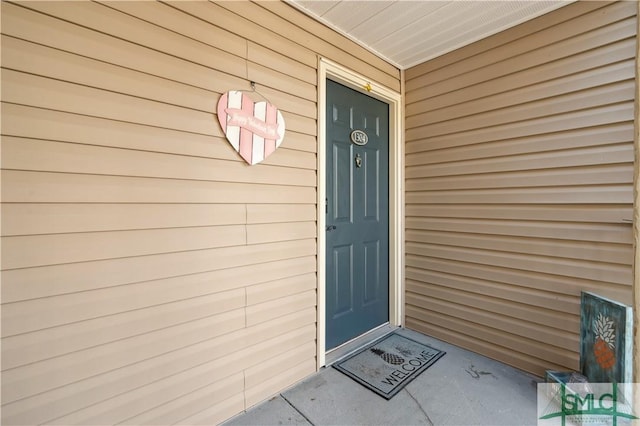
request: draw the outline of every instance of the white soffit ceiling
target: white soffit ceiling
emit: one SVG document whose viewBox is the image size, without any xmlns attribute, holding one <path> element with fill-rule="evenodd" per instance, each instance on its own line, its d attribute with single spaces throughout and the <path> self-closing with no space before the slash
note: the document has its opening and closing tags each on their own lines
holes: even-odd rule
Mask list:
<svg viewBox="0 0 640 426">
<path fill-rule="evenodd" d="M 520 0 L 506 1 L 496 0 L 474 1 L 459 0 L 451 1 L 410 1 L 306 0 L 287 0 L 291 5 L 347 36 L 361 45 L 402 69 L 406 69 L 534 18 L 571 3 L 571 0 Z"/>
</svg>

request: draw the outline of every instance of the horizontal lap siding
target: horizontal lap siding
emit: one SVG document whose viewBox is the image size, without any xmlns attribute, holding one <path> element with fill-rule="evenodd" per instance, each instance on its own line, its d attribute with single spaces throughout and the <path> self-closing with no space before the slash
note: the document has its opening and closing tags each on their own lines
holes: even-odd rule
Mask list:
<svg viewBox="0 0 640 426">
<path fill-rule="evenodd" d="M 549 368 L 579 369 L 579 295 L 584 289 L 630 304 L 632 276 L 633 110 L 635 80 L 636 4 L 632 2 L 609 3 L 579 2 L 406 71 L 406 325 L 541 375 Z"/>
<path fill-rule="evenodd" d="M 358 46 L 321 26 L 300 27 L 291 22 L 307 18 L 286 4 L 188 2 L 184 3 L 130 2 L 98 3 L 2 3 L 2 239 L 2 424 L 210 424 L 223 421 L 310 374 L 316 367 L 316 212 L 317 54 L 340 62 L 346 58 L 364 73 L 398 90 L 400 72 Z M 287 124 L 285 140 L 275 153 L 258 166 L 249 167 L 228 144 L 214 114 L 219 96 L 230 89 L 249 89 L 248 80 L 255 80 L 258 92 L 250 95 L 258 102 L 264 96 L 280 108 Z"/>
</svg>

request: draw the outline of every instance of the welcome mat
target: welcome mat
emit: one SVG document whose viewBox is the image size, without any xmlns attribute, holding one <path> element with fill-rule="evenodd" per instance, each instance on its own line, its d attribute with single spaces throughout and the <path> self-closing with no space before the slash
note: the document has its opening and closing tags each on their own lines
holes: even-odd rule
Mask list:
<svg viewBox="0 0 640 426">
<path fill-rule="evenodd" d="M 333 367 L 385 398 L 390 399 L 409 383 L 446 353 L 444 352 L 395 333 L 392 333 L 338 362 Z"/>
</svg>

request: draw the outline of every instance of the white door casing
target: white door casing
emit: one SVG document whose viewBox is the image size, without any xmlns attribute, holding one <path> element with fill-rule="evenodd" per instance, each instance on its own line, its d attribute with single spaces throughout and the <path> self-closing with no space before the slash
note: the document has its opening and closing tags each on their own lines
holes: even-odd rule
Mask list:
<svg viewBox="0 0 640 426">
<path fill-rule="evenodd" d="M 320 58 L 318 66 L 318 106 L 317 189 L 317 278 L 318 282 L 317 299 L 317 370 L 325 365 L 325 333 L 326 231 L 325 209 L 326 189 L 326 82 L 327 76 L 338 82 L 389 104 L 389 258 L 389 323 L 394 326 L 401 326 L 404 321 L 404 168 L 403 119 L 402 97 L 400 93 L 394 91 L 324 58 Z"/>
</svg>

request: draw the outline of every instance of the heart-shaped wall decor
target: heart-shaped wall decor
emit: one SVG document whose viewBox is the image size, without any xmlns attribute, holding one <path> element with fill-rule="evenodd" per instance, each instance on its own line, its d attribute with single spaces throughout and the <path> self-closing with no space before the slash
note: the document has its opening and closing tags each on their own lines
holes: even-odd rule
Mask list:
<svg viewBox="0 0 640 426">
<path fill-rule="evenodd" d="M 265 159 L 279 147 L 284 137 L 285 129 L 285 123 L 281 113 L 276 107 L 266 101 L 255 102 L 246 94 L 240 91 L 229 91 L 221 96 L 217 106 L 217 116 L 224 133 L 227 139 L 233 147 L 248 164 L 253 165 L 257 164 Z"/>
</svg>

